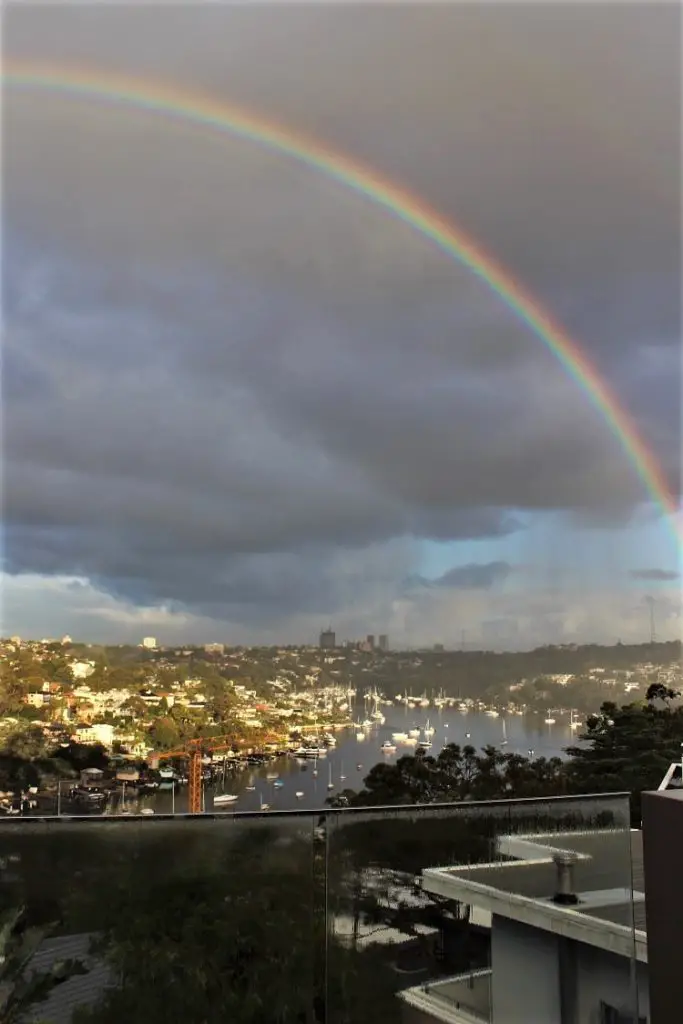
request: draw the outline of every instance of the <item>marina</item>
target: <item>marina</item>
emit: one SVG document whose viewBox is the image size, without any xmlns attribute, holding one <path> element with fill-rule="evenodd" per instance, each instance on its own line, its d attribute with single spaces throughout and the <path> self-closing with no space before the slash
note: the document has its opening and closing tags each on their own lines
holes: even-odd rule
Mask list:
<svg viewBox="0 0 683 1024">
<path fill-rule="evenodd" d="M 380 704 L 381 710 L 367 713 L 367 701 L 358 700 L 352 710 L 357 721 L 342 730 L 301 738 L 286 750 L 263 754 L 204 757 L 202 768 L 203 809 L 208 812 L 217 811 L 318 808 L 346 789 L 359 791 L 367 774 L 375 763 L 394 764 L 399 757 L 413 755 L 418 751 L 433 757 L 448 743 L 469 744 L 478 749 L 490 744 L 511 753 L 535 757 L 564 756 L 563 748 L 575 743 L 582 723 L 569 709 L 520 715 L 502 708 L 494 715 L 473 703 L 454 701 L 448 706 L 421 707 L 422 698 L 414 707 L 402 702 Z M 62 784 L 62 792 L 55 797 L 39 799 L 33 793 L 25 813 L 99 813 L 186 813 L 188 806 L 187 777 L 180 763 L 174 768 L 165 763 L 158 771 L 143 772 L 127 767 L 120 770 L 109 789 L 99 787 L 96 773 L 90 780 Z"/>
</svg>

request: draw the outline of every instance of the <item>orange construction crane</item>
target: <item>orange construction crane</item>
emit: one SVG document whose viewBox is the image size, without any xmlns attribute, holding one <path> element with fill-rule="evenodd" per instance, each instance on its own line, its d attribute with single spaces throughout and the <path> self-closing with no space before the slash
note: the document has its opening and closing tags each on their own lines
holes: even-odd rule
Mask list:
<svg viewBox="0 0 683 1024">
<path fill-rule="evenodd" d="M 183 758 L 188 760 L 188 809 L 190 814 L 197 814 L 202 813 L 202 760 L 205 755 L 223 750 L 235 749 L 238 741 L 234 737 L 226 736 L 213 737 L 188 740 L 183 748 L 171 751 L 153 752 L 147 755 L 147 760 L 153 768 L 152 762 L 174 758 Z M 274 742 L 278 738 L 267 736 L 263 742 L 267 743 Z"/>
</svg>

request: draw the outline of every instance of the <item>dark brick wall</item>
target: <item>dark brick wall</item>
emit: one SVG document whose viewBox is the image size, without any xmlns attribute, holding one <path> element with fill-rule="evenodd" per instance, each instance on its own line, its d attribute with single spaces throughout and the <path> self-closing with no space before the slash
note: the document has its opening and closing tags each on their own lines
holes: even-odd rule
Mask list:
<svg viewBox="0 0 683 1024">
<path fill-rule="evenodd" d="M 643 823 L 643 846 L 644 856 L 651 1024 L 682 1024 L 683 1015 L 683 795 L 675 792 L 645 793 L 642 801 Z"/>
</svg>

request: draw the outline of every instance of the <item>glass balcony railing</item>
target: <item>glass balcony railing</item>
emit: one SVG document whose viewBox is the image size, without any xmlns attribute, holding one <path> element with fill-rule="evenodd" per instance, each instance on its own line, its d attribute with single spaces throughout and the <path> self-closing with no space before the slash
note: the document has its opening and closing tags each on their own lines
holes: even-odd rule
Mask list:
<svg viewBox="0 0 683 1024">
<path fill-rule="evenodd" d="M 637 833 L 630 832 L 627 795 L 545 800 L 296 812 L 133 818 L 9 819 L 0 823 L 0 898 L 4 925 L 0 991 L 0 1020 L 46 1024 L 173 1024 L 219 1024 L 427 1024 L 440 1021 L 468 1024 L 545 1024 L 602 1020 L 610 1009 L 628 1020 L 647 1019 L 647 969 Z"/>
</svg>

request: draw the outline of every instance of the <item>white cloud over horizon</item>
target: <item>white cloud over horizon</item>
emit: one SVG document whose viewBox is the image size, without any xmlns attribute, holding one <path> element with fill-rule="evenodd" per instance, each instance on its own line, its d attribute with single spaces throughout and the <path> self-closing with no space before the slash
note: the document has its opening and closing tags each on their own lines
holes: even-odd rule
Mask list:
<svg viewBox="0 0 683 1024">
<path fill-rule="evenodd" d="M 3 597 L 2 635 L 35 639 L 58 638 L 65 634 L 85 643 L 140 643 L 144 635 L 153 634 L 161 644 L 224 642 L 232 645 L 316 644 L 319 632 L 331 625 L 339 639 L 362 640 L 367 632 L 389 634 L 392 647 L 416 648 L 441 643 L 450 648 L 484 649 L 507 650 L 528 649 L 548 643 L 645 643 L 649 638 L 649 607 L 642 595 L 618 589 L 586 592 L 562 591 L 552 587 L 503 593 L 482 589 L 461 590 L 408 584 L 398 598 L 390 590 L 363 606 L 342 608 L 338 616 L 284 614 L 261 629 L 168 606 L 141 606 L 115 597 L 80 577 L 26 575 L 0 578 Z M 679 589 L 670 586 L 657 592 L 655 607 L 657 637 L 661 642 L 682 639 Z"/>
</svg>

